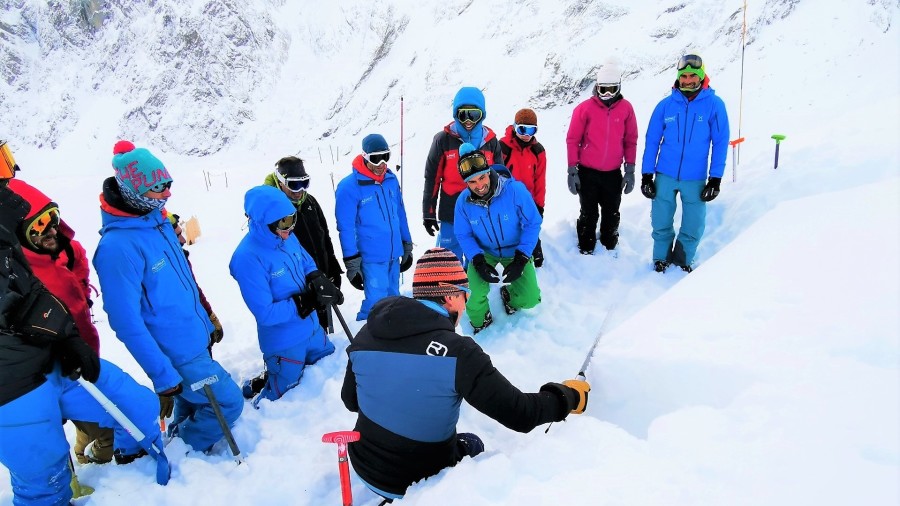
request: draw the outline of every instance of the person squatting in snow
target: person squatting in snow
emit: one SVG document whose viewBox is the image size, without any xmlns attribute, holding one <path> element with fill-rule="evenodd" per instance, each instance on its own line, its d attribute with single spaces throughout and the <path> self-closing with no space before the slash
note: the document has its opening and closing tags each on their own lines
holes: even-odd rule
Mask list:
<svg viewBox="0 0 900 506">
<path fill-rule="evenodd" d="M 532 109 L 526 108 L 518 111 L 514 118 L 514 124 L 508 126 L 504 136 L 500 141 L 503 164 L 508 168 L 514 179 L 523 183 L 531 194 L 542 218 L 544 214 L 546 187 L 546 155 L 544 147 L 535 136 L 538 130 L 536 113 Z M 535 268 L 540 268 L 543 264 L 544 258 L 540 240 L 539 238 L 532 254 Z"/>
<path fill-rule="evenodd" d="M 452 113 L 453 120 L 434 136 L 427 158 L 424 173 L 425 180 L 423 190 L 423 223 L 426 230 L 432 237 L 438 232 L 437 245 L 453 251 L 465 265 L 468 260 L 464 256 L 463 248 L 458 243 L 454 229 L 454 211 L 457 198 L 466 186 L 459 176 L 456 166 L 459 155 L 458 150 L 463 143 L 469 143 L 483 152 L 489 164 L 498 163 L 502 160 L 501 146 L 495 133 L 482 123 L 486 117 L 485 98 L 480 89 L 473 87 L 463 87 L 458 91 L 453 100 Z"/>
<path fill-rule="evenodd" d="M 529 252 L 534 250 L 539 236 L 542 219 L 531 195 L 524 184 L 514 179 L 502 164 L 489 165 L 484 154 L 467 142 L 459 148 L 458 172 L 468 188 L 457 200 L 455 210 L 455 232 L 466 256 L 470 261 L 468 268 L 468 279 L 473 293 L 466 305 L 466 311 L 476 334 L 491 324 L 493 320 L 488 301 L 490 285 L 501 281 L 495 265 L 500 264 L 504 269 L 500 292 L 506 313 L 510 315 L 523 308 L 534 308 L 542 299 L 533 262 Z"/>
<path fill-rule="evenodd" d="M 362 153 L 353 160 L 351 173 L 341 180 L 336 189 L 335 216 L 348 280 L 356 289 L 364 290 L 365 298 L 356 317 L 357 322 L 366 320 L 371 307 L 379 300 L 387 296 L 399 295 L 400 273 L 409 269 L 412 264 L 412 243 L 402 196 L 397 178 L 387 165 L 391 153 L 387 141 L 379 134 L 369 134 L 362 141 Z"/>
<path fill-rule="evenodd" d="M 249 221 L 249 230 L 235 250 L 229 265 L 231 275 L 237 281 L 244 301 L 256 319 L 259 344 L 265 365 L 265 373 L 259 377 L 247 380 L 241 385 L 245 399 L 258 395 L 252 404 L 256 407 L 261 399 L 277 400 L 286 392 L 300 383 L 305 367 L 333 353 L 335 348 L 320 325 L 316 311 L 326 309 L 330 304 L 343 304 L 343 294 L 319 269 L 292 232 L 298 223 L 298 211 L 282 191 L 271 186 L 262 185 L 251 189 L 245 194 L 244 209 Z"/>
<path fill-rule="evenodd" d="M 597 240 L 597 224 L 600 220 L 600 243 L 608 250 L 614 250 L 618 243 L 622 193 L 628 194 L 633 190 L 635 182 L 635 164 L 638 133 L 637 123 L 632 104 L 621 95 L 621 72 L 615 63 L 607 62 L 597 72 L 593 95 L 574 109 L 566 138 L 568 165 L 568 186 L 571 193 L 579 196 L 580 214 L 575 225 L 579 250 L 584 255 L 593 254 Z M 621 169 L 624 159 L 624 176 Z"/>
<path fill-rule="evenodd" d="M 209 355 L 209 339 L 215 328 L 199 299 L 199 291 L 173 228 L 162 212 L 171 193 L 172 179 L 162 162 L 145 148 L 136 148 L 130 141 L 119 141 L 114 145 L 112 164 L 116 174 L 104 180 L 101 198 L 101 236 L 93 261 L 100 281 L 104 306 L 111 328 L 125 345 L 151 380 L 157 393 L 164 397 L 175 397 L 173 421 L 169 426 L 169 434 L 179 436 L 196 451 L 209 451 L 224 435 L 208 397 L 191 386 L 208 381 L 227 424 L 232 426 L 242 412 L 244 400 L 238 387 L 224 368 Z"/>
<path fill-rule="evenodd" d="M 657 272 L 664 272 L 669 265 L 676 265 L 691 273 L 697 248 L 705 230 L 706 204 L 718 196 L 726 162 L 730 131 L 726 109 L 723 101 L 709 85 L 709 78 L 700 55 L 689 54 L 682 56 L 677 65 L 677 77 L 669 96 L 659 102 L 652 113 L 647 129 L 642 164 L 641 190 L 643 195 L 652 200 L 651 217 L 654 267 Z M 678 194 L 682 205 L 682 219 L 677 238 L 674 229 L 674 218 Z"/>
<path fill-rule="evenodd" d="M 31 212 L 31 205 L 6 185 L 18 169 L 11 154 L 5 152 L 0 165 L 0 463 L 9 470 L 15 505 L 68 504 L 73 493 L 70 487 L 69 446 L 60 420 L 71 419 L 96 423 L 98 427 L 113 428 L 115 453 L 129 461 L 141 454 L 141 446 L 74 380 L 79 376 L 93 383 L 105 394 L 146 434 L 160 434 L 156 428 L 157 400 L 155 395 L 113 364 L 100 358 L 79 334 L 77 323 L 64 303 L 50 293 L 34 274 L 21 248 L 23 224 Z M 0 148 L 7 152 L 9 147 L 0 143 Z"/>
<path fill-rule="evenodd" d="M 467 276 L 455 254 L 438 246 L 427 251 L 417 260 L 413 278 L 413 298 L 398 296 L 384 298 L 373 306 L 367 322 L 346 350 L 349 358 L 341 394 L 346 409 L 358 414 L 355 430 L 361 434 L 360 440 L 349 445 L 350 460 L 354 470 L 369 489 L 388 500 L 402 497 L 410 485 L 455 465 L 466 456 L 474 457 L 485 449 L 478 435 L 456 431 L 461 401 L 465 400 L 481 412 L 514 431 L 527 432 L 544 423 L 564 420 L 568 414 L 580 414 L 586 408 L 590 386 L 586 381 L 574 380 L 544 384 L 538 393 L 523 393 L 506 379 L 492 364 L 490 358 L 473 339 L 456 333 L 469 291 Z"/>
<path fill-rule="evenodd" d="M 343 272 L 335 254 L 327 222 L 321 207 L 317 200 L 308 190 L 312 180 L 306 170 L 302 159 L 292 156 L 286 156 L 276 162 L 274 171 L 265 177 L 264 184 L 281 189 L 297 210 L 298 222 L 293 231 L 305 251 L 311 256 L 319 270 L 339 289 L 341 288 L 341 276 Z M 327 332 L 330 315 L 329 309 L 316 310 L 320 324 Z"/>
</svg>

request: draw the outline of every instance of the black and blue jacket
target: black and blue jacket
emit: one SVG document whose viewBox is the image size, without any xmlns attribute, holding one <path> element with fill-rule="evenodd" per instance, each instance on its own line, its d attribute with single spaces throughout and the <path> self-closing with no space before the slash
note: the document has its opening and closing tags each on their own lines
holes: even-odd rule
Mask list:
<svg viewBox="0 0 900 506">
<path fill-rule="evenodd" d="M 441 307 L 428 302 L 398 296 L 382 299 L 372 308 L 367 322 L 348 348 L 349 361 L 342 390 L 342 398 L 348 410 L 359 413 L 355 429 L 361 433 L 361 440 L 350 445 L 349 452 L 354 469 L 369 485 L 392 494 L 403 495 L 409 485 L 456 464 L 459 459 L 456 448 L 456 427 L 463 398 L 475 408 L 513 430 L 526 433 L 541 424 L 564 419 L 569 410 L 567 402 L 553 392 L 524 393 L 510 383 L 492 364 L 490 358 L 471 337 L 457 335 L 452 321 Z"/>
</svg>

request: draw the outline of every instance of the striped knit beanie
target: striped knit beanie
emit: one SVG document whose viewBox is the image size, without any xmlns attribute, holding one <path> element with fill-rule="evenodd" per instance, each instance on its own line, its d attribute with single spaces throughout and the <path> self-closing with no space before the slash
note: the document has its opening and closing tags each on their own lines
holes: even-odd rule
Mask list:
<svg viewBox="0 0 900 506">
<path fill-rule="evenodd" d="M 413 279 L 413 298 L 434 298 L 452 295 L 460 291 L 456 286 L 468 287 L 468 278 L 455 254 L 444 248 L 437 247 L 427 250 L 417 261 Z"/>
</svg>

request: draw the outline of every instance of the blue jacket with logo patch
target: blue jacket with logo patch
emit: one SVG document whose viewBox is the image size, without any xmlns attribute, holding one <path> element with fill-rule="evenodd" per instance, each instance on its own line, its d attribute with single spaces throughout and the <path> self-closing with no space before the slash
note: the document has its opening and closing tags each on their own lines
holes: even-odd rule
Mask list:
<svg viewBox="0 0 900 506">
<path fill-rule="evenodd" d="M 386 170 L 383 182 L 379 183 L 360 172 L 357 168 L 366 166 L 363 158 L 360 154 L 354 159 L 352 172 L 337 185 L 335 210 L 338 232 L 344 258 L 360 254 L 364 262 L 380 263 L 398 260 L 404 254 L 402 242 L 412 242 L 401 192 L 397 178 L 390 170 Z"/>
<path fill-rule="evenodd" d="M 493 165 L 491 177 L 496 179 L 496 187 L 491 197 L 486 200 L 474 199 L 470 190 L 465 190 L 456 203 L 455 211 L 454 232 L 467 258 L 471 258 L 480 253 L 486 253 L 496 257 L 505 258 L 513 258 L 517 249 L 530 256 L 536 245 L 539 236 L 542 220 L 530 192 L 524 184 L 511 178 L 507 169 L 501 165 Z"/>
<path fill-rule="evenodd" d="M 105 202 L 101 213 L 102 223 L 101 238 L 92 261 L 100 283 L 104 307 L 111 327 L 151 380 L 157 393 L 179 385 L 183 380 L 174 367 L 180 366 L 206 353 L 213 326 L 199 299 L 199 291 L 184 253 L 169 221 L 157 209 L 141 217 L 118 212 Z"/>
<path fill-rule="evenodd" d="M 320 325 L 315 310 L 306 318 L 300 317 L 292 296 L 307 290 L 306 276 L 317 269 L 312 257 L 302 248 L 293 232 L 285 240 L 269 230 L 268 225 L 297 211 L 281 190 L 268 186 L 259 186 L 249 190 L 245 196 L 245 212 L 249 217 L 249 230 L 236 248 L 229 265 L 231 275 L 238 282 L 244 301 L 256 319 L 260 350 L 265 354 L 280 351 L 307 341 L 312 335 L 321 334 L 317 339 L 327 339 Z"/>
<path fill-rule="evenodd" d="M 715 93 L 713 89 L 708 87 L 701 90 L 691 102 L 675 87 L 670 96 L 659 102 L 652 113 L 645 137 L 646 141 L 641 170 L 644 175 L 658 172 L 682 181 L 704 180 L 708 177 L 722 177 L 724 172 L 730 133 L 728 119 L 724 103 Z M 710 145 L 712 145 L 712 154 L 710 160 Z"/>
</svg>

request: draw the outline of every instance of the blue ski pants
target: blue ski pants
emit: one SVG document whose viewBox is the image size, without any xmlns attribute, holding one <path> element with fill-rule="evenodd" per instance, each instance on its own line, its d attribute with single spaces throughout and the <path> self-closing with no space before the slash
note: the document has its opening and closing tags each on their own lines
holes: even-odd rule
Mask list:
<svg viewBox="0 0 900 506">
<path fill-rule="evenodd" d="M 654 261 L 664 261 L 682 266 L 690 266 L 693 262 L 699 242 L 705 231 L 706 203 L 700 200 L 700 195 L 705 185 L 705 180 L 681 181 L 657 172 L 655 179 L 656 197 L 652 200 L 651 217 Z M 674 228 L 674 217 L 676 210 L 676 197 L 680 195 L 682 207 L 682 217 L 677 239 Z"/>
<path fill-rule="evenodd" d="M 264 354 L 265 367 L 268 374 L 266 384 L 253 402 L 254 407 L 264 398 L 274 401 L 283 396 L 286 392 L 299 384 L 306 366 L 314 364 L 320 359 L 333 353 L 335 348 L 320 326 L 316 325 L 313 332 L 309 337 L 306 342 L 300 343 L 287 349 L 276 352 Z"/>
<path fill-rule="evenodd" d="M 465 269 L 467 265 L 467 261 L 464 257 L 464 252 L 455 235 L 453 222 L 440 221 L 440 229 L 436 246 L 442 247 L 451 251 L 456 255 Z"/>
<path fill-rule="evenodd" d="M 62 423 L 66 419 L 98 423 L 102 427 L 114 428 L 114 448 L 124 454 L 135 454 L 141 447 L 101 406 L 89 393 L 76 382 L 61 376 L 57 365 L 46 377 L 46 381 L 39 387 L 0 407 L 0 462 L 9 469 L 14 496 L 13 505 L 68 505 L 73 493 L 70 487 L 71 473 L 68 466 L 69 450 Z M 159 412 L 159 399 L 153 391 L 141 385 L 114 364 L 101 359 L 100 376 L 95 385 L 104 394 L 147 436 L 160 438 L 157 420 Z"/>
<path fill-rule="evenodd" d="M 381 262 L 367 262 L 364 257 L 361 265 L 364 281 L 364 291 L 365 297 L 355 320 L 362 321 L 367 319 L 369 312 L 374 304 L 385 297 L 399 295 L 399 261 Z"/>
<path fill-rule="evenodd" d="M 211 405 L 203 388 L 194 391 L 191 386 L 214 376 L 215 380 L 210 386 L 217 401 L 228 426 L 233 426 L 243 410 L 244 399 L 239 388 L 225 369 L 205 352 L 187 363 L 176 367 L 177 372 L 181 375 L 183 391 L 176 397 L 171 430 L 197 451 L 206 451 L 225 436 Z"/>
</svg>

